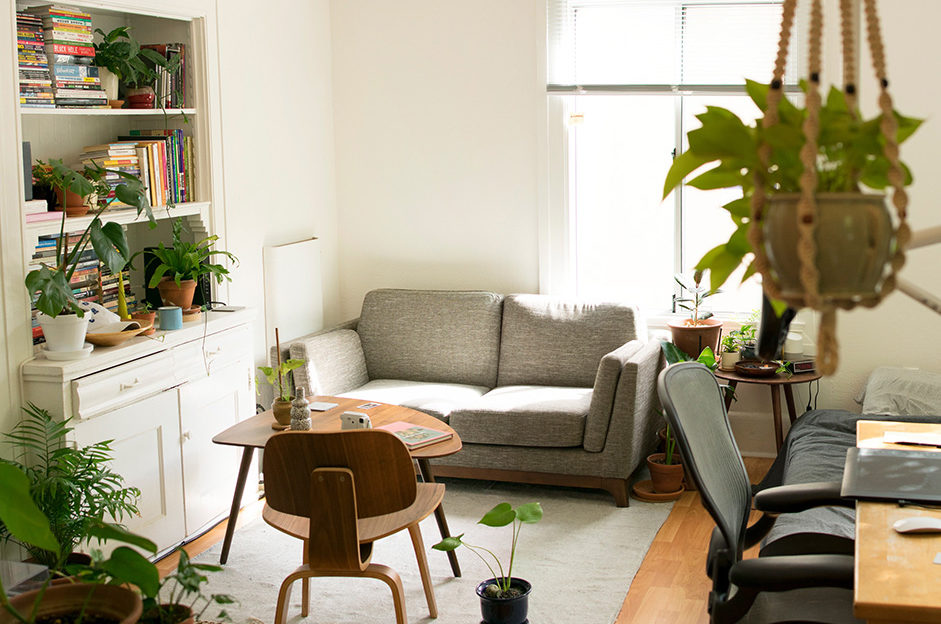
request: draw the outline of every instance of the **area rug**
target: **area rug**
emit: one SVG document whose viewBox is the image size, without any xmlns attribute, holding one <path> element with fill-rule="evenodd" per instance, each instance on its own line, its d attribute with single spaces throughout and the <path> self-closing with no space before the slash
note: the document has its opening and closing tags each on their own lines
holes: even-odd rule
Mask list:
<svg viewBox="0 0 941 624">
<path fill-rule="evenodd" d="M 502 556 L 509 552 L 510 530 L 476 524 L 485 511 L 504 501 L 517 505 L 538 500 L 545 511 L 542 522 L 522 527 L 513 574 L 531 581 L 534 588 L 530 596 L 530 621 L 534 624 L 608 624 L 615 621 L 632 580 L 656 534 L 670 512 L 672 504 L 653 504 L 632 500 L 628 508 L 615 508 L 612 497 L 603 492 L 454 479 L 447 481 L 445 508 L 452 535 L 464 533 L 469 542 L 489 548 Z M 301 563 L 301 541 L 278 532 L 259 519 L 235 532 L 227 566 L 221 573 L 210 574 L 209 592 L 233 594 L 241 603 L 227 610 L 235 623 L 273 623 L 278 590 L 283 579 Z M 466 548 L 458 551 L 463 577 L 454 579 L 445 554 L 429 548 L 440 539 L 433 516 L 421 524 L 439 611 L 437 621 L 429 617 L 414 553 L 406 530 L 375 543 L 373 562 L 389 565 L 401 575 L 406 593 L 406 607 L 409 623 L 475 624 L 481 620 L 475 585 L 490 576 L 484 564 Z M 371 579 L 320 578 L 311 580 L 311 609 L 308 618 L 300 617 L 300 582 L 294 584 L 288 622 L 310 624 L 395 624 L 391 593 L 382 582 Z M 195 558 L 197 562 L 218 563 L 221 543 Z M 216 612 L 208 610 L 203 617 L 210 620 Z"/>
</svg>

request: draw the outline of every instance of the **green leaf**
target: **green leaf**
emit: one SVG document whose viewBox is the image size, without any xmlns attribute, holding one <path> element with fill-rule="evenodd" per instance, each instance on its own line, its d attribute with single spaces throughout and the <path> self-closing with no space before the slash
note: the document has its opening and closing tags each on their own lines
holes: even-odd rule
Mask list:
<svg viewBox="0 0 941 624">
<path fill-rule="evenodd" d="M 58 552 L 59 544 L 51 532 L 48 520 L 33 500 L 30 491 L 30 483 L 28 477 L 17 467 L 8 463 L 0 463 L 0 490 L 3 494 L 0 498 L 0 519 L 9 533 L 22 542 L 49 551 Z"/>
<path fill-rule="evenodd" d="M 44 267 L 31 271 L 27 276 L 25 281 L 29 294 L 40 293 L 35 305 L 38 310 L 53 318 L 57 316 L 67 308 L 71 308 L 80 317 L 84 317 L 84 311 L 78 304 L 73 295 L 71 287 L 64 272 Z"/>
<path fill-rule="evenodd" d="M 661 341 L 661 350 L 665 360 L 668 365 L 674 364 L 679 362 L 690 361 L 691 359 L 688 355 L 677 347 L 674 343 L 666 341 Z"/>
<path fill-rule="evenodd" d="M 664 200 L 674 188 L 681 184 L 683 179 L 697 169 L 715 159 L 708 157 L 701 156 L 687 150 L 675 158 L 665 179 L 663 193 Z"/>
<path fill-rule="evenodd" d="M 894 112 L 898 124 L 897 141 L 900 144 L 906 140 L 920 127 L 924 120 L 905 116 L 898 113 L 899 112 Z"/>
<path fill-rule="evenodd" d="M 521 522 L 528 523 L 537 523 L 543 518 L 543 512 L 540 503 L 536 502 L 521 505 L 515 509 L 516 516 Z"/>
<path fill-rule="evenodd" d="M 710 190 L 714 189 L 739 187 L 743 185 L 743 179 L 745 176 L 741 169 L 732 169 L 722 166 L 718 166 L 703 173 L 691 180 L 687 182 L 687 185 L 703 190 Z"/>
<path fill-rule="evenodd" d="M 118 541 L 136 546 L 151 553 L 156 553 L 157 547 L 155 543 L 143 536 L 133 533 L 117 525 L 100 521 L 91 524 L 88 529 L 88 536 L 104 540 L 111 540 Z"/>
<path fill-rule="evenodd" d="M 747 163 L 757 162 L 756 150 L 757 146 L 751 130 L 732 112 L 722 108 L 709 106 L 705 113 L 696 116 L 702 123 L 701 127 L 691 131 L 687 135 L 689 143 L 689 150 L 703 157 L 715 158 L 738 158 Z"/>
<path fill-rule="evenodd" d="M 432 546 L 433 549 L 446 552 L 455 550 L 457 548 L 462 545 L 462 539 L 464 534 L 445 538 L 442 541 Z"/>
<path fill-rule="evenodd" d="M 127 546 L 120 546 L 113 551 L 109 559 L 101 563 L 101 567 L 117 581 L 134 585 L 139 588 L 144 596 L 153 597 L 157 595 L 160 589 L 160 580 L 159 573 L 155 565 L 137 551 Z"/>
<path fill-rule="evenodd" d="M 741 281 L 743 283 L 758 271 L 754 261 L 751 261 L 745 271 Z"/>
<path fill-rule="evenodd" d="M 764 112 L 767 107 L 767 98 L 770 87 L 769 85 L 752 80 L 746 78 L 745 89 L 748 95 L 759 109 L 760 111 Z"/>
<path fill-rule="evenodd" d="M 788 306 L 786 302 L 780 300 L 774 299 L 769 299 L 773 310 L 776 316 L 780 318 L 787 308 Z"/>
<path fill-rule="evenodd" d="M 485 514 L 478 523 L 493 527 L 505 526 L 513 522 L 516 517 L 516 513 L 512 508 L 509 503 L 504 502 L 497 505 Z"/>
<path fill-rule="evenodd" d="M 130 256 L 128 243 L 122 227 L 116 223 L 110 222 L 102 225 L 100 220 L 95 218 L 89 227 L 89 232 L 92 245 L 99 259 L 115 274 L 123 270 Z"/>
<path fill-rule="evenodd" d="M 697 358 L 696 361 L 706 366 L 711 369 L 714 369 L 716 367 L 717 363 L 714 352 L 710 346 L 706 346 Z"/>
<path fill-rule="evenodd" d="M 750 218 L 751 216 L 751 209 L 750 202 L 745 196 L 737 199 L 733 200 L 722 206 L 722 208 L 728 211 L 731 216 L 741 219 Z"/>
</svg>

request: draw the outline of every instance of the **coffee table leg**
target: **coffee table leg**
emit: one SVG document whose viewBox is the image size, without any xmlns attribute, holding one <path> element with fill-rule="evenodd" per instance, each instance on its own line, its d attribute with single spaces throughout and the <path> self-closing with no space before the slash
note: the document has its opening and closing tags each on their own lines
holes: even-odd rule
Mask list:
<svg viewBox="0 0 941 624">
<path fill-rule="evenodd" d="M 450 534 L 442 503 L 434 511 L 435 518 L 442 538 L 450 537 Z M 435 482 L 432 470 L 427 459 L 417 459 L 423 483 L 431 483 Z M 461 577 L 461 572 L 458 560 L 455 551 L 452 550 L 447 553 L 454 577 Z"/>
<path fill-rule="evenodd" d="M 220 559 L 220 564 L 226 564 L 229 551 L 236 526 L 245 485 L 253 456 L 254 448 L 250 446 L 244 447 L 239 471 L 232 503 L 225 533 Z"/>
<path fill-rule="evenodd" d="M 776 449 L 779 451 L 783 443 L 782 418 L 780 396 L 780 389 L 778 385 L 770 385 L 772 406 L 774 422 Z"/>
<path fill-rule="evenodd" d="M 784 386 L 784 392 L 790 421 L 792 425 L 797 418 L 795 402 L 792 388 L 790 384 Z"/>
</svg>

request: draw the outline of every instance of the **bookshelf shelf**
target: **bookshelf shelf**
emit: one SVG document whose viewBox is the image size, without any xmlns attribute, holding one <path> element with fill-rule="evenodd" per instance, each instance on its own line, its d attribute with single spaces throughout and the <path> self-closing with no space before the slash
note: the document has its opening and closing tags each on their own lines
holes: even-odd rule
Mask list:
<svg viewBox="0 0 941 624">
<path fill-rule="evenodd" d="M 209 202 L 188 202 L 178 204 L 168 210 L 166 206 L 154 207 L 153 211 L 155 219 L 162 220 L 186 216 L 199 215 L 210 206 Z M 134 208 L 123 210 L 107 210 L 100 216 L 103 222 L 114 222 L 119 224 L 144 223 L 148 220 L 145 215 L 138 216 Z M 26 224 L 27 235 L 33 238 L 44 235 L 58 234 L 61 226 L 61 221 L 55 220 L 38 223 Z M 79 217 L 66 218 L 66 232 L 83 231 L 92 220 L 92 215 Z"/>
<path fill-rule="evenodd" d="M 20 111 L 22 116 L 32 116 L 36 115 L 47 116 L 89 116 L 112 117 L 127 117 L 131 116 L 148 117 L 161 117 L 165 114 L 172 117 L 184 115 L 189 116 L 195 116 L 197 112 L 196 108 L 173 109 L 74 109 L 34 108 L 22 107 Z"/>
</svg>

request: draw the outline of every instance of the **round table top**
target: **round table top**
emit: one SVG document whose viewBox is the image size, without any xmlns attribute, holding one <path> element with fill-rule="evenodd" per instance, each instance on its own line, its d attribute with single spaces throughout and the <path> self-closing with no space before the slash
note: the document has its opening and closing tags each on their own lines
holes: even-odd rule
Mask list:
<svg viewBox="0 0 941 624">
<path fill-rule="evenodd" d="M 451 433 L 452 438 L 410 451 L 412 457 L 418 459 L 427 459 L 448 456 L 461 450 L 462 444 L 460 437 L 449 425 L 435 417 L 420 411 L 401 406 L 374 402 L 362 399 L 323 396 L 309 398 L 311 403 L 317 401 L 337 403 L 338 406 L 324 412 L 311 412 L 312 431 L 325 432 L 341 430 L 340 419 L 341 414 L 346 411 L 356 411 L 368 414 L 374 428 L 399 421 Z M 268 410 L 243 421 L 213 437 L 213 442 L 218 444 L 259 448 L 263 448 L 271 436 L 279 432 L 272 429 L 271 425 L 275 421 L 272 411 Z M 362 405 L 374 405 L 364 409 Z"/>
<path fill-rule="evenodd" d="M 806 372 L 793 374 L 789 377 L 785 374 L 777 374 L 766 377 L 743 376 L 732 370 L 723 370 L 718 368 L 713 372 L 717 378 L 738 383 L 746 383 L 772 385 L 788 385 L 813 381 L 821 378 L 820 372 Z"/>
</svg>

